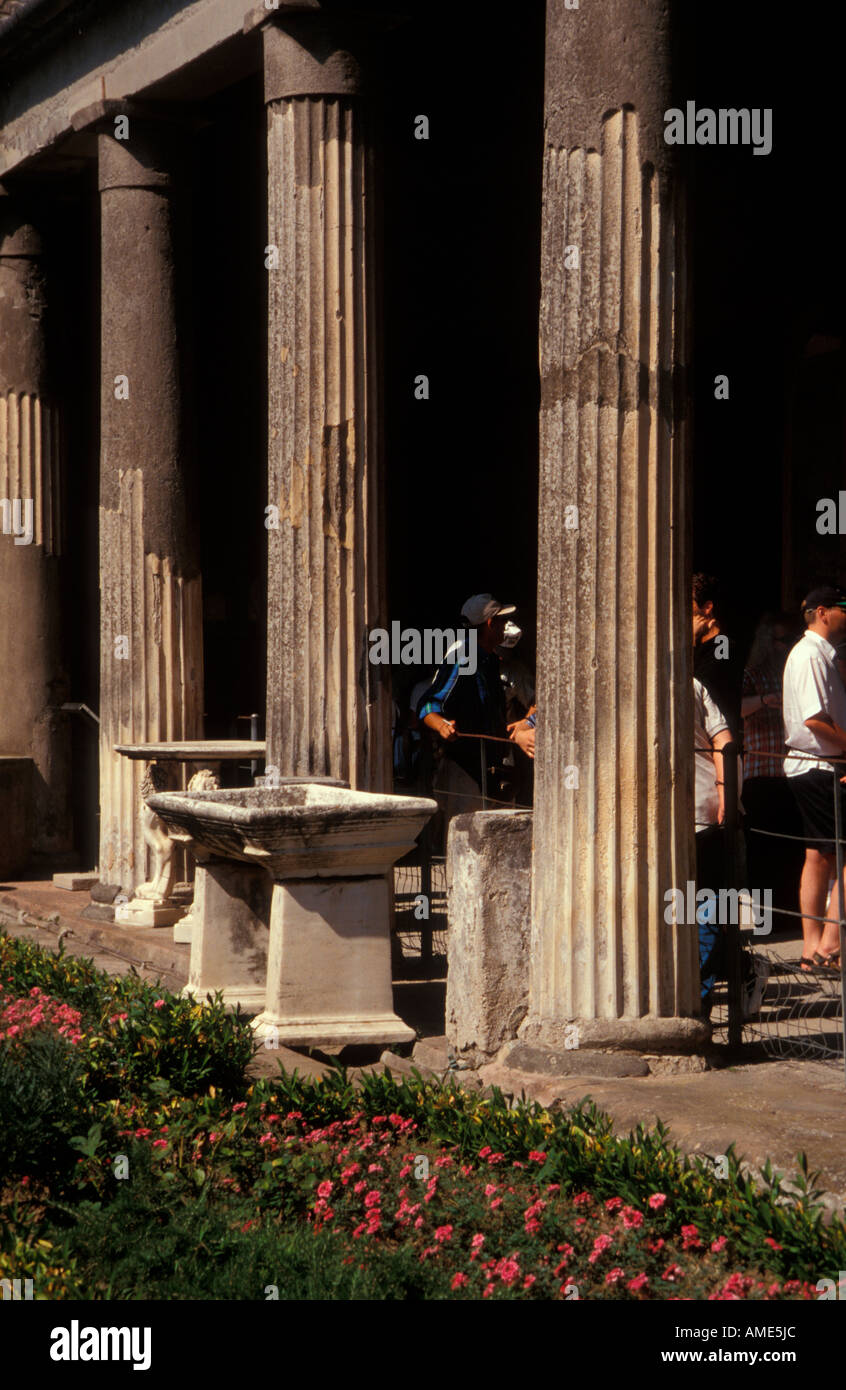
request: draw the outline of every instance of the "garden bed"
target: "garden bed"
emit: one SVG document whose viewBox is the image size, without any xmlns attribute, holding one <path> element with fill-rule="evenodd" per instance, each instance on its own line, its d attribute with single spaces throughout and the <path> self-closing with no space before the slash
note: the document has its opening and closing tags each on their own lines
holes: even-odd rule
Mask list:
<svg viewBox="0 0 846 1390">
<path fill-rule="evenodd" d="M 733 1151 L 720 1177 L 709 1160 L 681 1156 L 660 1126 L 616 1138 L 609 1119 L 587 1101 L 565 1113 L 413 1078 L 365 1074 L 355 1087 L 341 1068 L 320 1079 L 284 1073 L 252 1083 L 245 1071 L 255 1048 L 247 1021 L 226 1014 L 219 999 L 200 1006 L 129 976 L 109 977 L 87 963 L 0 935 L 0 1278 L 32 1279 L 35 1298 L 279 1299 L 815 1299 L 819 1272 L 846 1268 L 846 1229 L 839 1221 L 825 1226 L 813 1179 L 800 1155 L 794 1198 L 768 1168 L 758 1185 L 742 1175 Z"/>
</svg>

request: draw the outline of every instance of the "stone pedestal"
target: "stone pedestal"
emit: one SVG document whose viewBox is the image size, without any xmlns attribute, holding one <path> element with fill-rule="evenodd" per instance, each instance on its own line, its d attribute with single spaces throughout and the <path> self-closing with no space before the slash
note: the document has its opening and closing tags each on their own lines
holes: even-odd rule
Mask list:
<svg viewBox="0 0 846 1390">
<path fill-rule="evenodd" d="M 182 994 L 204 1000 L 207 994 L 220 990 L 227 1005 L 255 1014 L 264 1008 L 266 995 L 268 943 L 272 880 L 263 869 L 245 864 L 210 858 L 196 865 L 189 980 Z"/>
<path fill-rule="evenodd" d="M 61 593 L 62 478 L 59 416 L 51 388 L 47 344 L 48 304 L 41 238 L 33 220 L 18 200 L 0 190 L 0 755 L 33 760 L 30 851 L 40 854 L 66 854 L 71 848 L 70 795 L 70 733 L 67 715 L 59 708 L 70 696 L 62 650 Z"/>
<path fill-rule="evenodd" d="M 411 1040 L 414 1032 L 393 1013 L 390 960 L 391 891 L 388 875 L 396 861 L 406 854 L 437 806 L 429 799 L 356 792 L 343 787 L 293 779 L 280 787 L 154 794 L 148 803 L 166 825 L 172 837 L 189 844 L 202 860 L 230 859 L 261 868 L 273 882 L 264 1010 L 254 1022 L 257 1033 L 266 1039 L 330 1049 L 361 1041 L 388 1044 Z M 202 928 L 193 942 L 192 957 L 209 935 L 227 932 L 234 943 L 221 969 L 242 971 L 245 953 L 254 952 L 255 934 L 239 932 L 230 925 L 237 898 L 246 892 L 233 876 L 229 907 L 220 897 L 212 910 L 202 911 Z M 257 956 L 249 978 L 257 984 L 260 967 Z"/>
<path fill-rule="evenodd" d="M 140 815 L 142 767 L 117 755 L 116 744 L 201 737 L 203 685 L 201 584 L 183 407 L 177 309 L 177 214 L 174 205 L 181 131 L 165 123 L 143 119 L 128 108 L 128 138 L 117 138 L 117 123 L 107 115 L 99 120 L 99 184 L 101 200 L 102 332 L 100 541 L 101 605 L 100 763 L 100 871 L 102 882 L 120 884 L 128 893 L 149 876 L 147 846 Z"/>
<path fill-rule="evenodd" d="M 273 889 L 265 1009 L 253 1022 L 259 1038 L 275 1037 L 282 1044 L 334 1050 L 350 1044 L 412 1042 L 415 1031 L 394 1015 L 389 944 L 384 927 L 392 907 L 387 879 L 382 877 L 276 882 Z"/>
<path fill-rule="evenodd" d="M 514 1039 L 528 1009 L 533 814 L 529 812 L 489 811 L 456 816 L 450 824 L 447 851 L 449 969 L 446 994 L 446 1036 L 455 1056 L 476 1066 L 492 1059 L 505 1043 Z"/>
<path fill-rule="evenodd" d="M 348 35 L 338 29 L 338 16 L 273 17 L 263 30 L 265 95 L 268 111 L 268 243 L 279 263 L 268 271 L 268 504 L 279 511 L 270 517 L 268 577 L 267 764 L 283 775 L 328 775 L 346 780 L 355 788 L 378 791 L 391 789 L 389 668 L 369 663 L 367 632 L 387 623 L 384 574 L 383 505 L 376 395 L 378 368 L 375 352 L 372 158 L 360 93 L 360 64 Z"/>
<path fill-rule="evenodd" d="M 556 1048 L 567 1047 L 575 1023 L 581 1046 L 681 1052 L 702 1046 L 710 1032 L 698 1019 L 698 959 L 695 930 L 665 925 L 665 891 L 694 877 L 692 808 L 693 742 L 690 684 L 689 505 L 685 380 L 686 254 L 683 197 L 663 137 L 669 70 L 667 0 L 643 0 L 622 44 L 607 37 L 619 30 L 617 0 L 592 0 L 575 15 L 553 2 L 548 10 L 541 322 L 541 436 L 538 627 L 538 708 L 530 1009 L 520 1037 Z"/>
</svg>

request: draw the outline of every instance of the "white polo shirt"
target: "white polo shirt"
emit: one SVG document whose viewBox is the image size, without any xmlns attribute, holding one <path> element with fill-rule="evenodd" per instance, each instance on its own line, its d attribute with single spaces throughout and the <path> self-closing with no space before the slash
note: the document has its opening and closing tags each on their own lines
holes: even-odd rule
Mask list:
<svg viewBox="0 0 846 1390">
<path fill-rule="evenodd" d="M 709 750 L 694 752 L 695 766 L 695 822 L 697 831 L 717 823 L 719 811 L 719 797 L 715 764 L 710 752 L 714 736 L 729 728 L 727 720 L 701 682 L 694 678 L 694 744 L 696 750 Z"/>
<path fill-rule="evenodd" d="M 805 720 L 826 713 L 840 728 L 846 728 L 846 689 L 837 667 L 835 648 L 820 634 L 807 630 L 790 652 L 784 669 L 782 702 L 785 738 L 788 751 L 818 755 L 801 758 L 788 757 L 785 762 L 786 776 L 798 776 L 813 770 L 831 766 L 822 759 L 841 755 L 841 745 L 833 738 L 819 737 L 805 726 Z"/>
</svg>

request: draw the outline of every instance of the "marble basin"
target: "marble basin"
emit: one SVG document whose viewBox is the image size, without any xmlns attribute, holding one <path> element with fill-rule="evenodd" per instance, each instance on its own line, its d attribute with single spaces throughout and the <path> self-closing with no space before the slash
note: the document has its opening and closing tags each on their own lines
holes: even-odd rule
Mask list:
<svg viewBox="0 0 846 1390">
<path fill-rule="evenodd" d="M 147 797 L 148 805 L 161 817 L 172 837 L 209 855 L 263 864 L 274 878 L 297 878 L 371 875 L 385 872 L 414 845 L 417 835 L 437 808 L 432 800 L 354 791 L 335 784 L 292 781 L 273 788 L 258 787 L 202 792 L 163 792 Z"/>
<path fill-rule="evenodd" d="M 352 1043 L 386 1044 L 411 1041 L 415 1034 L 393 1011 L 390 950 L 393 863 L 408 851 L 437 806 L 433 800 L 354 791 L 337 783 L 291 780 L 274 787 L 152 794 L 147 800 L 174 839 L 187 843 L 197 857 L 196 909 L 187 992 L 201 998 L 211 989 L 222 989 L 226 1002 L 258 1014 L 252 1025 L 267 1047 L 284 1044 L 334 1050 Z"/>
</svg>

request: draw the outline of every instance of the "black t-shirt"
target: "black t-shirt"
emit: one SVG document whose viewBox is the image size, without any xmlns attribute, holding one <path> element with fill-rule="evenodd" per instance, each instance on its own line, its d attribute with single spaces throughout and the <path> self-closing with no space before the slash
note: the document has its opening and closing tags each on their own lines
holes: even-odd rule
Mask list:
<svg viewBox="0 0 846 1390">
<path fill-rule="evenodd" d="M 741 703 L 744 663 L 737 643 L 724 633 L 694 647 L 694 676 L 701 682 L 718 706 L 728 722 L 733 740 L 739 743 L 742 739 Z"/>
</svg>

